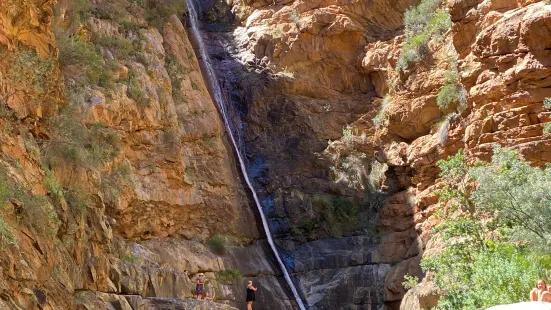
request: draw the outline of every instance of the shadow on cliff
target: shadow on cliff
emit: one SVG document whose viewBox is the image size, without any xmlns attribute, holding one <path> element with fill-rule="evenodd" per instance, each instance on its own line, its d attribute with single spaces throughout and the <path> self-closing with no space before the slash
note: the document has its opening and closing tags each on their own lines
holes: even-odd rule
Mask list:
<svg viewBox="0 0 551 310">
<path fill-rule="evenodd" d="M 342 238 L 334 238 L 329 235 L 322 236 L 323 240 L 296 240 L 289 236 L 307 230 L 313 211 L 312 202 L 316 196 L 341 197 L 356 202 L 358 206 L 370 205 L 365 197 L 360 199 L 358 192 L 334 182 L 331 175 L 330 163 L 320 155 L 327 147 L 327 141 L 341 139 L 343 126 L 351 119 L 364 114 L 371 108 L 368 103 L 374 94 L 372 90 L 361 93 L 324 97 L 330 91 L 321 89 L 317 95 L 302 93 L 293 86 L 293 77 L 273 73 L 266 61 L 249 54 L 234 38 L 233 20 L 229 8 L 217 7 L 214 1 L 203 2 L 202 27 L 209 55 L 225 97 L 224 107 L 229 117 L 230 126 L 239 146 L 239 151 L 245 159 L 248 173 L 256 188 L 269 221 L 271 231 L 277 231 L 278 245 L 285 263 L 302 290 L 303 299 L 324 299 L 315 306 L 332 308 L 348 304 L 376 308 L 383 304 L 394 305 L 401 296 L 401 279 L 386 284 L 386 272 L 402 272 L 401 260 L 406 256 L 413 243 L 409 229 L 413 221 L 410 211 L 391 209 L 387 211 L 392 220 L 399 220 L 399 227 L 408 227 L 402 230 L 389 223 L 389 238 L 366 234 L 347 235 Z M 255 212 L 258 230 L 262 232 L 262 222 L 251 197 L 248 204 Z M 279 278 L 281 286 L 287 291 L 287 296 L 292 296 L 283 279 Z M 406 218 L 393 217 L 394 212 L 405 212 Z M 377 250 L 375 245 L 380 242 L 386 245 Z M 266 247 L 266 257 L 272 257 L 271 251 Z M 278 270 L 279 266 L 272 261 L 273 270 Z M 227 142 L 227 148 L 235 151 Z M 204 71 L 204 78 L 210 78 Z"/>
</svg>

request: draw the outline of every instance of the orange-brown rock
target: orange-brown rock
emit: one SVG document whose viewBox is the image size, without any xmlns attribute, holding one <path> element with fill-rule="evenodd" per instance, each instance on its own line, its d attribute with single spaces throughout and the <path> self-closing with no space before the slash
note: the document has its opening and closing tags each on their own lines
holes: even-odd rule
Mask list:
<svg viewBox="0 0 551 310">
<path fill-rule="evenodd" d="M 53 1 L 11 1 L 0 3 L 0 53 L 0 72 L 2 93 L 0 125 L 0 201 L 4 204 L 0 224 L 1 263 L 0 275 L 0 309 L 109 309 L 113 307 L 142 307 L 147 303 L 154 307 L 194 304 L 176 300 L 154 301 L 147 297 L 193 298 L 191 275 L 206 272 L 220 298 L 239 306 L 242 301 L 239 294 L 242 279 L 235 279 L 235 284 L 214 280 L 227 269 L 241 270 L 267 288 L 259 304 L 272 304 L 282 308 L 292 308 L 293 304 L 279 282 L 280 271 L 274 265 L 269 250 L 260 237 L 248 194 L 243 185 L 219 115 L 206 87 L 185 28 L 176 15 L 168 16 L 161 26 L 148 24 L 145 9 L 123 0 L 114 2 L 94 1 L 92 12 L 84 12 L 79 21 L 71 20 L 67 8 L 72 2 L 62 1 L 58 27 L 66 27 L 73 22 L 79 22 L 78 35 L 101 54 L 101 69 L 110 74 L 111 83 L 90 83 L 63 98 L 61 88 L 63 77 L 69 91 L 75 91 L 74 77 L 82 68 L 71 68 L 71 72 L 59 71 L 58 48 L 51 27 Z M 69 154 L 66 162 L 49 162 L 46 155 L 53 142 L 72 144 L 53 133 L 58 106 L 80 105 L 70 130 L 100 127 L 114 134 L 118 152 L 114 158 L 95 166 L 91 163 L 75 164 Z M 212 254 L 204 242 L 216 233 L 222 235 L 236 249 L 228 249 L 225 256 Z M 32 71 L 42 65 L 48 69 L 37 92 L 25 82 L 35 81 Z M 131 40 L 132 56 L 122 58 L 119 43 Z M 119 15 L 117 20 L 96 12 L 107 9 Z M 15 69 L 26 75 L 29 80 L 8 76 Z M 32 61 L 18 63 L 23 68 L 14 68 L 20 54 Z M 110 45 L 100 41 L 89 42 L 97 37 L 115 43 Z M 123 22 L 133 23 L 136 28 L 125 30 Z M 121 177 L 108 178 L 119 173 L 125 174 Z"/>
<path fill-rule="evenodd" d="M 52 5 L 56 1 L 50 0 L 22 1 L 11 0 L 0 3 L 0 69 L 4 74 L 0 86 L 0 104 L 7 105 L 14 110 L 19 118 L 31 117 L 40 118 L 55 113 L 58 107 L 63 105 L 61 82 L 59 78 L 59 69 L 56 62 L 57 52 L 54 41 L 54 36 L 50 26 L 53 15 Z M 24 63 L 33 62 L 32 69 L 25 69 Z"/>
<path fill-rule="evenodd" d="M 547 43 L 551 34 L 547 31 L 551 10 L 543 1 L 506 2 L 500 1 L 464 1 L 449 1 L 453 25 L 447 40 L 454 45 L 443 49 L 431 44 L 432 57 L 429 61 L 417 64 L 413 70 L 397 76 L 394 70 L 397 45 L 394 40 L 372 43 L 367 47 L 362 66 L 378 84 L 377 91 L 386 91 L 392 83 L 394 87 L 390 94 L 391 102 L 386 109 L 387 117 L 385 125 L 377 135 L 380 148 L 377 158 L 391 166 L 412 167 L 411 183 L 417 188 L 414 207 L 409 211 L 401 211 L 405 214 L 413 213 L 413 221 L 429 254 L 438 244 L 430 241 L 430 230 L 438 221 L 431 216 L 438 205 L 434 191 L 438 186 L 438 170 L 435 166 L 437 160 L 444 158 L 462 148 L 470 159 L 489 160 L 494 142 L 516 150 L 534 164 L 542 165 L 550 161 L 549 151 L 551 140 L 542 130 L 544 123 L 548 121 L 541 102 L 550 96 L 551 75 Z M 444 59 L 454 54 L 454 50 L 458 52 L 459 74 L 468 94 L 467 108 L 461 115 L 431 129 L 439 118 L 450 111 L 442 111 L 435 104 L 435 98 L 443 82 L 441 73 L 451 65 Z M 404 309 L 423 309 L 414 298 L 408 295 L 403 304 Z M 396 208 L 391 199 L 387 201 L 387 213 Z M 384 228 L 393 225 L 383 221 Z"/>
</svg>

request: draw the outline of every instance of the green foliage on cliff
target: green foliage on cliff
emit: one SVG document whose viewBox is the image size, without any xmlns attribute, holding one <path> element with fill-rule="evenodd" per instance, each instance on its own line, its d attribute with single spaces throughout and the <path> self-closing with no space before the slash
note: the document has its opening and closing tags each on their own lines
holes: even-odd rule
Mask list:
<svg viewBox="0 0 551 310">
<path fill-rule="evenodd" d="M 216 275 L 217 280 L 221 282 L 235 282 L 240 280 L 243 278 L 243 274 L 239 270 L 233 269 L 225 269 L 227 270 L 222 270 L 217 272 Z"/>
<path fill-rule="evenodd" d="M 52 59 L 42 60 L 34 51 L 21 49 L 13 53 L 13 59 L 10 59 L 10 65 L 7 71 L 7 77 L 14 85 L 18 85 L 20 89 L 40 95 L 45 93 L 49 90 L 54 88 L 53 86 L 54 80 L 52 78 L 55 67 Z"/>
<path fill-rule="evenodd" d="M 545 109 L 550 110 L 551 110 L 551 98 L 547 98 L 543 101 L 543 105 Z"/>
<path fill-rule="evenodd" d="M 110 172 L 102 174 L 100 188 L 105 195 L 105 199 L 108 201 L 115 202 L 119 196 L 124 186 L 130 185 L 133 182 L 130 178 L 132 171 L 131 165 L 127 162 L 123 162 L 113 166 Z"/>
<path fill-rule="evenodd" d="M 341 197 L 332 198 L 325 196 L 315 196 L 312 200 L 313 207 L 319 214 L 319 224 L 324 231 L 337 238 L 342 237 L 344 232 L 354 229 L 359 220 L 359 209 L 351 202 Z"/>
<path fill-rule="evenodd" d="M 13 214 L 18 222 L 25 223 L 30 229 L 34 230 L 39 234 L 47 236 L 55 236 L 60 226 L 60 221 L 56 212 L 52 205 L 49 201 L 47 197 L 34 194 L 28 191 L 24 185 L 19 183 L 15 178 L 11 176 L 6 168 L 0 168 L 0 210 L 3 209 L 6 203 L 11 202 L 13 206 Z M 0 215 L 0 237 L 4 242 L 15 243 L 11 228 L 4 219 Z"/>
<path fill-rule="evenodd" d="M 101 46 L 108 48 L 113 54 L 117 56 L 118 59 L 127 59 L 133 56 L 137 53 L 137 45 L 138 43 L 133 40 L 122 37 L 116 36 L 104 36 L 97 38 L 94 42 L 95 44 Z"/>
<path fill-rule="evenodd" d="M 408 274 L 407 274 L 405 275 L 404 276 L 404 281 L 402 282 L 402 286 L 407 290 L 408 290 L 415 287 L 419 282 L 419 278 L 416 276 L 412 276 Z"/>
<path fill-rule="evenodd" d="M 442 4 L 443 0 L 423 0 L 417 7 L 409 9 L 405 14 L 405 19 L 404 17 L 406 41 L 403 46 L 402 51 L 398 60 L 397 67 L 398 71 L 403 71 L 413 62 L 418 62 L 424 59 L 428 51 L 428 44 L 431 39 L 436 38 L 441 38 L 451 26 L 451 21 L 449 13 L 442 9 L 437 8 Z"/>
<path fill-rule="evenodd" d="M 219 255 L 224 255 L 226 251 L 226 242 L 224 237 L 220 235 L 214 235 L 207 240 L 207 244 L 211 251 L 216 254 Z"/>
<path fill-rule="evenodd" d="M 170 78 L 171 79 L 172 93 L 173 98 L 176 105 L 183 104 L 187 103 L 187 98 L 183 95 L 182 83 L 183 79 L 191 72 L 191 69 L 184 67 L 177 58 L 171 55 L 167 55 L 165 63 L 165 67 Z"/>
<path fill-rule="evenodd" d="M 142 87 L 138 78 L 138 74 L 133 70 L 131 70 L 129 76 L 129 82 L 127 91 L 128 97 L 135 101 L 138 106 L 145 107 L 149 106 L 150 102 L 149 98 L 146 92 L 142 90 Z"/>
<path fill-rule="evenodd" d="M 389 121 L 387 113 L 387 109 L 391 102 L 391 96 L 387 94 L 383 99 L 381 102 L 380 106 L 379 111 L 375 117 L 372 120 L 376 128 L 378 129 L 387 125 Z"/>
<path fill-rule="evenodd" d="M 443 292 L 437 309 L 475 309 L 486 308 L 494 305 L 525 300 L 535 280 L 544 276 L 551 268 L 551 259 L 546 250 L 551 242 L 551 197 L 548 192 L 551 187 L 551 167 L 544 169 L 532 167 L 514 152 L 497 146 L 491 163 L 478 163 L 474 165 L 467 165 L 461 151 L 444 161 L 438 162 L 445 185 L 439 193 L 441 201 L 446 205 L 445 211 L 440 211 L 441 223 L 434 229 L 435 237 L 441 239 L 446 247 L 443 251 L 423 259 L 422 266 L 425 271 L 433 272 L 435 283 Z"/>
<path fill-rule="evenodd" d="M 101 78 L 104 73 L 103 68 L 103 59 L 96 49 L 94 45 L 82 41 L 65 30 L 58 27 L 55 30 L 56 42 L 59 49 L 59 58 L 60 67 L 65 77 L 66 81 L 72 84 L 81 85 L 98 84 Z"/>
<path fill-rule="evenodd" d="M 80 110 L 73 107 L 69 107 L 56 116 L 49 120 L 51 139 L 45 142 L 42 149 L 45 164 L 50 167 L 59 167 L 67 164 L 77 166 L 89 168 L 98 168 L 115 157 L 119 151 L 119 138 L 117 134 L 108 128 L 99 124 L 93 124 L 88 126 L 80 121 L 77 115 Z"/>
<path fill-rule="evenodd" d="M 4 218 L 0 217 L 0 246 L 2 246 L 6 244 L 16 244 L 17 242 L 13 234 L 13 230 L 11 226 L 6 222 Z"/>
<path fill-rule="evenodd" d="M 6 222 L 4 218 L 0 216 L 0 245 L 7 244 L 14 244 L 16 241 L 13 235 L 12 229 L 10 225 Z M 4 209 L 4 205 L 9 198 L 9 190 L 8 181 L 4 174 L 0 174 L 0 211 Z"/>
<path fill-rule="evenodd" d="M 184 13 L 187 11 L 187 0 L 133 0 L 141 3 L 142 7 L 146 8 L 146 18 L 149 23 L 155 27 L 161 29 L 163 25 L 167 22 L 172 15 L 176 15 L 178 18 L 182 18 Z"/>
<path fill-rule="evenodd" d="M 462 85 L 459 81 L 458 72 L 454 67 L 453 69 L 445 73 L 446 82 L 440 91 L 437 97 L 437 102 L 438 106 L 444 110 L 450 108 L 450 106 L 455 105 L 457 106 L 457 110 L 460 111 L 464 110 L 467 99 L 467 95 L 466 91 Z"/>
</svg>

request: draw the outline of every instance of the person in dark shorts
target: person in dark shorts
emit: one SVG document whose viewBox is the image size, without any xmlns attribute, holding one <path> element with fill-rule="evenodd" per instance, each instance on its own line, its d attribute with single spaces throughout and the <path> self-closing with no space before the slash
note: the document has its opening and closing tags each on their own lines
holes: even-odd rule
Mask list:
<svg viewBox="0 0 551 310">
<path fill-rule="evenodd" d="M 204 274 L 202 273 L 198 273 L 196 279 L 196 287 L 195 291 L 196 299 L 200 299 L 199 300 L 203 299 L 204 293 L 205 295 L 204 286 L 204 278 L 203 280 Z"/>
<path fill-rule="evenodd" d="M 252 281 L 248 281 L 247 290 L 246 289 L 247 295 L 246 299 L 247 305 L 247 310 L 252 310 L 252 305 L 255 300 L 255 293 L 257 289 L 253 286 Z"/>
</svg>

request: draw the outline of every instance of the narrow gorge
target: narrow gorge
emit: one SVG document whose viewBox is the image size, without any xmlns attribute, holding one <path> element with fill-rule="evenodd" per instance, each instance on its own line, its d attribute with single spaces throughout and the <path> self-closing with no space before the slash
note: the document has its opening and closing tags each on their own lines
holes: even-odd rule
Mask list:
<svg viewBox="0 0 551 310">
<path fill-rule="evenodd" d="M 551 202 L 544 188 L 551 183 L 551 170 L 542 170 L 551 160 L 551 2 L 542 0 L 4 0 L 0 6 L 0 309 L 102 310 L 191 309 L 246 309 L 245 289 L 250 279 L 258 289 L 253 309 L 348 309 L 363 310 L 485 309 L 486 305 L 521 301 L 515 296 L 501 300 L 450 303 L 455 289 L 441 280 L 441 266 L 429 259 L 452 249 L 441 232 L 447 219 L 461 215 L 461 204 L 482 209 L 481 195 L 486 185 L 480 177 L 458 174 L 457 162 L 479 167 L 497 158 L 502 146 L 528 163 L 522 175 L 541 170 L 541 194 L 534 199 L 547 208 Z M 211 301 L 195 300 L 195 278 L 203 273 Z M 514 239 L 506 252 L 522 253 L 525 239 Z M 533 283 L 551 268 L 544 268 L 520 281 Z M 482 213 L 481 227 L 504 212 Z M 529 298 L 525 286 L 503 289 Z M 499 173 L 515 170 L 513 154 Z M 513 228 L 516 220 L 508 218 L 498 227 Z M 542 267 L 549 252 L 542 250 Z M 496 195 L 489 204 L 506 199 Z M 515 189 L 525 184 L 516 177 Z M 499 237 L 484 244 L 498 244 Z"/>
</svg>

